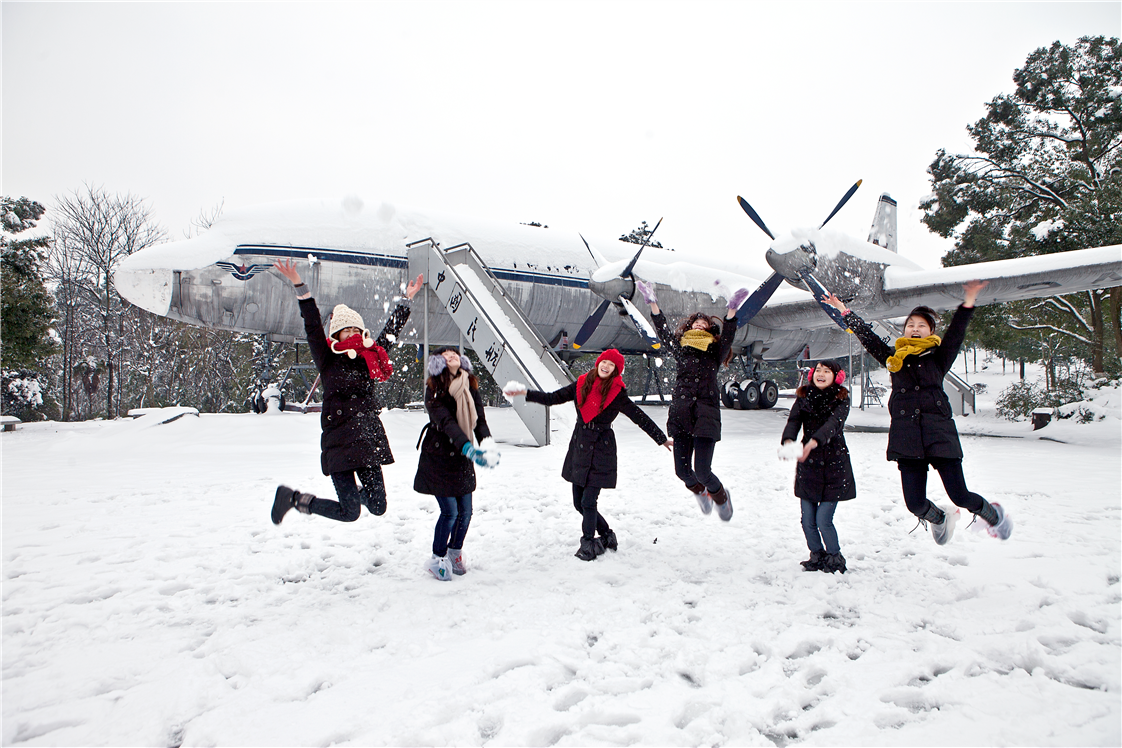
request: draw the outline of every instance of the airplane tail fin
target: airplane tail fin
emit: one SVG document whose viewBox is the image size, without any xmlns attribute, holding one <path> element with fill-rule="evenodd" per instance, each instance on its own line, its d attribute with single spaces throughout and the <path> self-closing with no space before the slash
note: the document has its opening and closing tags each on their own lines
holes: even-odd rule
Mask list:
<svg viewBox="0 0 1122 748">
<path fill-rule="evenodd" d="M 893 252 L 897 252 L 897 203 L 887 193 L 883 193 L 879 199 L 868 238 L 869 242 L 883 247 Z"/>
</svg>

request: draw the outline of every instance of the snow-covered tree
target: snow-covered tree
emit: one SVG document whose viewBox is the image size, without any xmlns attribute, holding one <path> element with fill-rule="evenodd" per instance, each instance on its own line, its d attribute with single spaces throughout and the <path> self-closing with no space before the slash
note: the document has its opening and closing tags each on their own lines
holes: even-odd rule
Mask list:
<svg viewBox="0 0 1122 748">
<path fill-rule="evenodd" d="M 934 232 L 957 241 L 942 261 L 946 266 L 1122 243 L 1122 49 L 1117 38 L 1083 37 L 1071 47 L 1058 42 L 1035 50 L 1013 75 L 1014 93 L 999 95 L 986 105 L 986 116 L 966 128 L 974 142 L 973 153 L 949 154 L 941 148 L 929 168 L 934 193 L 919 206 L 926 212 L 923 221 Z M 1016 330 L 1040 330 L 1065 336 L 1081 345 L 1095 372 L 1104 372 L 1104 353 L 1113 347 L 1112 368 L 1117 370 L 1122 349 L 1122 290 L 1115 288 L 1005 305 L 1002 318 Z"/>
<path fill-rule="evenodd" d="M 45 252 L 50 238 L 44 235 L 28 239 L 14 239 L 14 235 L 33 229 L 46 210 L 41 204 L 22 196 L 18 200 L 5 196 L 0 201 L 0 221 L 4 230 L 0 236 L 2 297 L 2 319 L 0 353 L 4 370 L 25 367 L 36 370 L 46 357 L 54 353 L 56 346 L 49 333 L 53 318 L 52 299 L 43 282 L 43 265 Z"/>
<path fill-rule="evenodd" d="M 74 408 L 73 396 L 77 387 L 76 373 L 82 362 L 93 356 L 104 369 L 105 415 L 115 418 L 122 403 L 117 381 L 123 360 L 136 352 L 130 348 L 133 321 L 139 312 L 119 296 L 113 284 L 113 274 L 122 258 L 161 241 L 164 231 L 152 221 L 150 211 L 142 199 L 130 195 L 110 194 L 102 189 L 86 185 L 81 189 L 57 198 L 57 206 L 52 215 L 54 225 L 49 264 L 60 315 L 59 326 L 63 344 L 62 363 L 65 418 Z"/>
</svg>

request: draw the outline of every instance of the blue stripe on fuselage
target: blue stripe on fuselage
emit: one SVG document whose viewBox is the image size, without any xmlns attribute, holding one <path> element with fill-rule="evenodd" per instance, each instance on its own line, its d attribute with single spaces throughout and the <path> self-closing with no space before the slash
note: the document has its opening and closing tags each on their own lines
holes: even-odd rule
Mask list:
<svg viewBox="0 0 1122 748">
<path fill-rule="evenodd" d="M 320 248 L 267 245 L 240 245 L 234 251 L 234 255 L 249 255 L 296 258 L 305 259 L 308 254 L 315 254 L 316 260 L 401 269 L 407 269 L 409 263 L 405 258 L 397 256 L 350 251 L 326 250 Z M 588 281 L 580 278 L 553 275 L 532 271 L 522 271 L 510 269 L 491 268 L 492 273 L 500 280 L 514 281 L 579 288 L 588 288 Z"/>
</svg>

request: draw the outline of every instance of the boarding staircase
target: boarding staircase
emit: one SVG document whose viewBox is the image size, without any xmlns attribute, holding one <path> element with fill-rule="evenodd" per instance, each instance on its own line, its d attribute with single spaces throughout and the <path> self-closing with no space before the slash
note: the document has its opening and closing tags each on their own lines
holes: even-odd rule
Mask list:
<svg viewBox="0 0 1122 748">
<path fill-rule="evenodd" d="M 975 397 L 976 393 L 973 387 L 964 379 L 953 372 L 947 373 L 943 381 L 943 388 L 949 399 L 952 409 L 956 415 L 965 416 L 968 404 L 971 413 L 976 413 Z M 874 331 L 892 342 L 903 335 L 902 330 L 886 320 L 878 320 L 872 324 Z"/>
<path fill-rule="evenodd" d="M 548 342 L 543 339 L 469 243 L 464 243 L 444 250 L 431 237 L 407 245 L 410 278 L 423 273 L 425 287 L 445 308 L 461 332 L 464 342 L 474 350 L 500 386 L 511 380 L 523 382 L 530 388 L 549 392 L 566 386 L 574 381 L 568 369 L 557 356 Z M 526 403 L 522 397 L 514 401 L 514 408 L 539 447 L 550 444 L 550 415 L 548 407 Z M 424 340 L 427 355 L 428 341 L 426 312 Z"/>
</svg>

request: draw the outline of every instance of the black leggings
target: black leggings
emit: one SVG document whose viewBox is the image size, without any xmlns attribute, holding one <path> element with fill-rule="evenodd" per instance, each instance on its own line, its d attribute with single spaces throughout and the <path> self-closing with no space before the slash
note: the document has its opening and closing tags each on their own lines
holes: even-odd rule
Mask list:
<svg viewBox="0 0 1122 748">
<path fill-rule="evenodd" d="M 676 475 L 690 488 L 702 484 L 712 494 L 721 490 L 722 484 L 720 480 L 712 471 L 711 467 L 715 450 L 716 440 L 702 437 L 695 437 L 689 434 L 674 434 L 673 439 L 673 448 Z"/>
<path fill-rule="evenodd" d="M 330 475 L 339 498 L 339 502 L 316 498 L 312 500 L 309 506 L 309 512 L 338 521 L 353 522 L 359 518 L 362 504 L 369 504 L 372 498 L 385 498 L 386 492 L 381 467 L 376 465 L 357 469 L 358 478 L 362 483 L 361 489 L 356 483 L 356 471 L 342 471 Z"/>
<path fill-rule="evenodd" d="M 580 486 L 573 484 L 573 501 L 575 509 L 583 515 L 582 526 L 582 535 L 584 539 L 591 540 L 598 531 L 602 538 L 610 531 L 609 525 L 597 509 L 597 503 L 600 487 Z"/>
<path fill-rule="evenodd" d="M 937 470 L 948 496 L 954 504 L 975 513 L 981 511 L 985 503 L 984 498 L 968 490 L 963 473 L 961 459 L 931 458 L 926 460 L 910 459 L 902 459 L 898 461 L 904 498 L 908 510 L 915 515 L 921 517 L 925 516 L 932 504 L 926 497 L 928 463 Z"/>
</svg>

